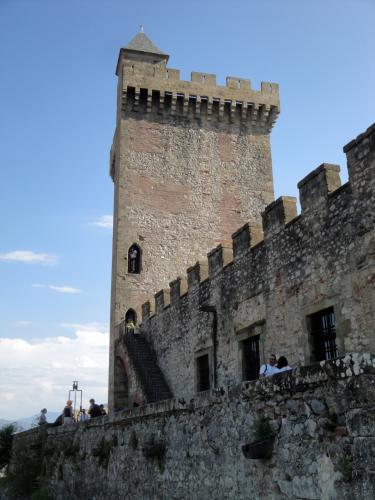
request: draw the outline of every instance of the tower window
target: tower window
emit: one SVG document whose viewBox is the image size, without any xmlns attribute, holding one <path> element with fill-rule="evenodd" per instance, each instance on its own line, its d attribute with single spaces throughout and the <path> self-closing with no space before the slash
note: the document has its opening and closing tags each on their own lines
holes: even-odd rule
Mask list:
<svg viewBox="0 0 375 500">
<path fill-rule="evenodd" d="M 135 274 L 139 274 L 141 270 L 141 250 L 139 246 L 135 244 L 134 244 L 129 248 L 128 255 L 128 273 Z"/>
<path fill-rule="evenodd" d="M 132 309 L 128 309 L 125 316 L 125 322 L 127 323 L 131 321 L 135 324 L 136 324 L 136 314 L 134 310 Z"/>
<path fill-rule="evenodd" d="M 315 361 L 321 361 L 331 359 L 337 357 L 336 332 L 336 321 L 333 306 L 309 316 L 310 324 L 310 331 L 313 341 L 313 352 Z"/>
<path fill-rule="evenodd" d="M 207 354 L 196 358 L 197 382 L 197 392 L 205 391 L 210 389 L 210 380 L 209 359 L 209 355 Z"/>
<path fill-rule="evenodd" d="M 255 380 L 259 378 L 260 361 L 259 352 L 259 345 L 260 335 L 256 335 L 247 338 L 241 342 L 242 354 L 242 380 Z"/>
<path fill-rule="evenodd" d="M 136 314 L 134 310 L 133 309 L 129 309 L 126 313 L 125 318 L 125 332 L 129 334 L 129 333 L 132 334 L 137 333 L 136 320 Z"/>
</svg>

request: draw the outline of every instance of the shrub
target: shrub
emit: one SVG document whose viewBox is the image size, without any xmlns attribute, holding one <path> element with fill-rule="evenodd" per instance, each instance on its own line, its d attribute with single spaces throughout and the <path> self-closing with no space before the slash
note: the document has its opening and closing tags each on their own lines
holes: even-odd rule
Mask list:
<svg viewBox="0 0 375 500">
<path fill-rule="evenodd" d="M 164 472 L 166 456 L 166 452 L 167 448 L 164 438 L 157 439 L 153 434 L 144 444 L 142 451 L 144 456 L 149 459 L 156 459 L 160 470 L 160 472 Z"/>
<path fill-rule="evenodd" d="M 13 438 L 13 434 L 16 430 L 16 426 L 14 424 L 10 424 L 0 429 L 0 470 L 8 467 L 10 461 L 12 446 Z"/>
<path fill-rule="evenodd" d="M 275 433 L 270 423 L 270 419 L 263 414 L 259 414 L 256 418 L 253 425 L 252 430 L 254 438 L 257 441 L 265 440 L 274 437 Z"/>
</svg>

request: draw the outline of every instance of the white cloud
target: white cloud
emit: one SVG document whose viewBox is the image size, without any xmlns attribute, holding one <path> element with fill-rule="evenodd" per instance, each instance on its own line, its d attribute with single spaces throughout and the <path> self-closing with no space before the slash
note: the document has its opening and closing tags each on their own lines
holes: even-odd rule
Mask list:
<svg viewBox="0 0 375 500">
<path fill-rule="evenodd" d="M 77 330 L 73 338 L 61 336 L 29 341 L 22 339 L 14 339 L 6 338 L 0 339 L 0 363 L 2 375 L 0 379 L 0 417 L 6 419 L 16 419 L 33 415 L 39 412 L 41 408 L 45 407 L 51 411 L 60 411 L 63 407 L 68 396 L 68 392 L 72 387 L 72 380 L 79 380 L 79 388 L 83 390 L 83 404 L 87 408 L 89 399 L 93 397 L 100 402 L 107 403 L 108 353 L 109 333 L 94 330 Z"/>
<path fill-rule="evenodd" d="M 112 229 L 113 227 L 113 216 L 111 215 L 103 215 L 96 221 L 91 224 L 93 225 L 109 229 Z"/>
<path fill-rule="evenodd" d="M 0 261 L 9 262 L 22 262 L 30 264 L 40 264 L 53 265 L 57 263 L 59 257 L 44 253 L 36 253 L 32 251 L 26 250 L 16 250 L 6 253 L 0 253 Z"/>
<path fill-rule="evenodd" d="M 50 285 L 36 284 L 32 284 L 32 287 L 37 288 L 46 288 L 50 289 L 59 293 L 72 294 L 76 294 L 81 293 L 81 290 L 70 286 L 62 286 Z"/>
<path fill-rule="evenodd" d="M 104 324 L 96 322 L 92 322 L 90 323 L 60 323 L 59 325 L 60 327 L 72 330 L 89 331 L 95 331 L 104 332 L 108 331 L 109 327 L 108 324 Z"/>
<path fill-rule="evenodd" d="M 12 323 L 12 326 L 19 327 L 26 327 L 31 325 L 32 323 L 31 321 L 25 320 L 20 320 Z"/>
<path fill-rule="evenodd" d="M 49 285 L 48 288 L 58 292 L 61 293 L 74 294 L 81 293 L 81 290 L 73 287 L 67 286 L 61 286 Z"/>
</svg>

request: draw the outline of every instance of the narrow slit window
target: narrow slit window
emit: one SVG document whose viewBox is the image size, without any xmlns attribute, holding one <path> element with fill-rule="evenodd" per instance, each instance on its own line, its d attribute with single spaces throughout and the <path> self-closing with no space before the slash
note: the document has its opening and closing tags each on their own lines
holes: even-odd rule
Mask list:
<svg viewBox="0 0 375 500">
<path fill-rule="evenodd" d="M 208 354 L 201 356 L 196 359 L 197 377 L 197 392 L 205 391 L 210 389 L 210 380 L 209 359 L 209 355 Z"/>
</svg>

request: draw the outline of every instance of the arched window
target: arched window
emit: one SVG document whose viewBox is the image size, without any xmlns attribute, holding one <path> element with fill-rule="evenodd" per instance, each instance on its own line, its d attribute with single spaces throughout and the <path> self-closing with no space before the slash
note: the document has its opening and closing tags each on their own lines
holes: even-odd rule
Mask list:
<svg viewBox="0 0 375 500">
<path fill-rule="evenodd" d="M 141 251 L 140 247 L 136 244 L 134 244 L 129 248 L 128 253 L 128 273 L 135 274 L 139 274 L 141 270 Z"/>
<path fill-rule="evenodd" d="M 136 319 L 137 321 L 136 313 L 133 309 L 129 309 L 126 313 L 125 318 L 125 333 L 130 334 L 138 334 L 138 329 L 136 325 Z"/>
<path fill-rule="evenodd" d="M 133 322 L 135 326 L 137 318 L 136 317 L 136 312 L 132 309 L 131 308 L 126 312 L 125 319 L 125 323 Z"/>
</svg>

